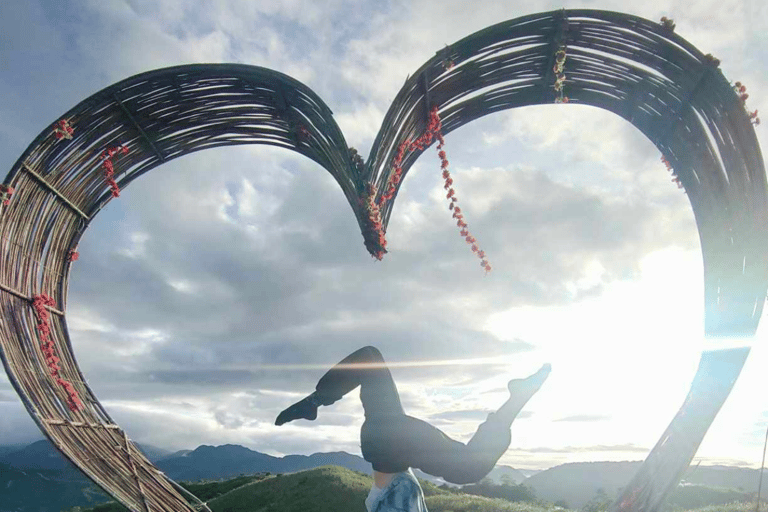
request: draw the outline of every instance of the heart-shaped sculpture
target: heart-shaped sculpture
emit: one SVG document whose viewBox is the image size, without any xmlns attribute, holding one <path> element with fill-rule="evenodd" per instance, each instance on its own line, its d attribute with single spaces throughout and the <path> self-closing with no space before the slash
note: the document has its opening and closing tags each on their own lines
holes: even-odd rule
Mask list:
<svg viewBox="0 0 768 512">
<path fill-rule="evenodd" d="M 79 240 L 94 216 L 131 181 L 169 160 L 191 152 L 224 145 L 265 144 L 291 149 L 317 162 L 338 181 L 360 225 L 368 252 L 381 259 L 385 251 L 385 231 L 399 187 L 417 157 L 437 138 L 481 116 L 518 106 L 568 102 L 592 105 L 614 112 L 636 126 L 659 148 L 676 181 L 685 188 L 696 216 L 704 258 L 706 331 L 709 336 L 751 336 L 757 327 L 768 285 L 768 201 L 764 166 L 740 84 L 734 88 L 723 76 L 714 57 L 705 55 L 676 34 L 670 19 L 657 23 L 624 14 L 590 10 L 564 10 L 530 15 L 489 27 L 442 49 L 407 80 L 386 115 L 366 162 L 348 147 L 328 107 L 308 87 L 277 71 L 245 65 L 190 65 L 152 71 L 118 82 L 81 102 L 35 139 L 11 170 L 0 189 L 0 304 L 3 321 L 0 330 L 0 351 L 7 374 L 32 417 L 53 443 L 91 479 L 132 510 L 192 510 L 176 485 L 151 465 L 100 405 L 75 362 L 66 325 L 66 299 L 70 266 Z M 622 510 L 655 510 L 686 468 L 740 371 L 749 349 L 705 352 L 688 398 L 639 472 L 613 507 Z M 467 230 L 460 211 L 453 210 L 459 228 Z M 451 205 L 451 176 L 444 175 Z M 441 153 L 442 167 L 447 172 L 446 155 Z"/>
</svg>

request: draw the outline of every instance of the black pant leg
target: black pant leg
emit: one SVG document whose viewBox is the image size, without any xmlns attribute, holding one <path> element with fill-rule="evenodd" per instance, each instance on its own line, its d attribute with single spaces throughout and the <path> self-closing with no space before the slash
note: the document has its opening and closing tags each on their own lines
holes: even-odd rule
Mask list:
<svg viewBox="0 0 768 512">
<path fill-rule="evenodd" d="M 471 440 L 465 444 L 451 438 L 435 427 L 419 419 L 405 415 L 385 417 L 367 417 L 361 431 L 361 442 L 364 458 L 373 464 L 374 469 L 389 473 L 401 471 L 409 467 L 417 468 L 431 475 L 441 477 L 450 483 L 463 484 L 477 482 L 488 474 L 508 448 L 511 441 L 509 423 L 500 420 L 492 414 L 479 428 Z"/>
<path fill-rule="evenodd" d="M 404 413 L 394 381 L 379 350 L 371 346 L 367 346 L 356 351 L 345 358 L 330 370 L 321 378 L 316 387 L 316 394 L 323 405 L 330 405 L 357 387 L 361 387 L 360 396 L 366 416 L 373 415 L 403 415 Z"/>
<path fill-rule="evenodd" d="M 361 446 L 364 458 L 372 464 L 375 470 L 387 473 L 394 473 L 413 467 L 456 484 L 465 484 L 479 481 L 491 471 L 500 457 L 508 448 L 510 441 L 510 424 L 493 414 L 481 425 L 471 440 L 466 444 L 452 439 L 435 427 L 421 420 L 405 415 L 396 386 L 381 354 L 376 348 L 368 346 L 358 350 L 345 358 L 321 378 L 316 387 L 317 394 L 324 405 L 329 405 L 359 386 L 366 419 L 361 430 Z"/>
</svg>

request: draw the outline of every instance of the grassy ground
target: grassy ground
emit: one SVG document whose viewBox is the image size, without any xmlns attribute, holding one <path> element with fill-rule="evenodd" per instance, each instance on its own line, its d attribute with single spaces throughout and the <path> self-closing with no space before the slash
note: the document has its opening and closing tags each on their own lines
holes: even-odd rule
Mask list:
<svg viewBox="0 0 768 512">
<path fill-rule="evenodd" d="M 371 476 L 335 466 L 327 466 L 291 474 L 266 476 L 262 475 L 244 476 L 220 482 L 183 483 L 182 485 L 208 504 L 212 512 L 336 512 L 340 511 L 365 512 L 364 501 L 372 484 Z M 445 491 L 428 482 L 420 481 L 423 488 L 428 509 L 433 512 L 569 512 L 548 503 L 513 502 Z M 755 504 L 743 503 L 712 506 L 695 509 L 676 508 L 674 512 L 752 512 Z M 123 512 L 127 510 L 119 504 L 113 503 L 93 508 L 89 512 Z"/>
</svg>

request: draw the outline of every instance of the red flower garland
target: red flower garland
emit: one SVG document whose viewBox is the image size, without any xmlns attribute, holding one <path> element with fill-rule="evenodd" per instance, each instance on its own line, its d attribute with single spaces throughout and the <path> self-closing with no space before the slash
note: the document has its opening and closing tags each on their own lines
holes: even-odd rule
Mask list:
<svg viewBox="0 0 768 512">
<path fill-rule="evenodd" d="M 672 182 L 676 183 L 679 189 L 683 189 L 684 187 L 681 181 L 675 172 L 672 166 L 666 159 L 662 154 L 661 160 L 665 165 L 667 169 L 672 175 Z"/>
<path fill-rule="evenodd" d="M 60 386 L 64 388 L 67 393 L 67 404 L 69 409 L 74 412 L 85 408 L 77 393 L 73 385 L 69 382 L 61 378 L 59 374 L 61 368 L 59 364 L 61 359 L 56 356 L 55 346 L 51 338 L 50 315 L 45 306 L 54 307 L 56 306 L 55 300 L 44 294 L 33 296 L 33 307 L 38 319 L 37 327 L 40 334 L 41 343 L 41 350 L 44 356 L 51 375 Z"/>
<path fill-rule="evenodd" d="M 101 158 L 103 161 L 102 165 L 104 169 L 105 180 L 110 186 L 113 198 L 119 197 L 120 191 L 119 187 L 114 179 L 114 169 L 112 159 L 115 155 L 120 153 L 125 154 L 130 150 L 125 146 L 116 146 L 107 150 L 102 154 Z"/>
<path fill-rule="evenodd" d="M 10 204 L 10 199 L 15 190 L 14 188 L 9 186 L 0 184 L 0 200 L 2 204 L 6 206 Z"/>
<path fill-rule="evenodd" d="M 310 137 L 310 133 L 304 125 L 299 124 L 298 127 L 297 134 L 298 132 L 298 140 L 301 142 L 307 142 Z"/>
<path fill-rule="evenodd" d="M 367 232 L 364 236 L 365 245 L 368 250 L 377 260 L 381 261 L 386 252 L 386 247 L 387 243 L 383 229 L 383 223 L 381 219 L 381 215 L 380 208 L 375 199 L 377 191 L 375 185 L 369 183 L 366 188 L 366 192 L 364 196 L 361 200 L 364 209 L 366 210 L 368 223 Z"/>
<path fill-rule="evenodd" d="M 566 59 L 566 47 L 561 45 L 555 55 L 555 65 L 552 67 L 556 77 L 554 86 L 554 90 L 560 94 L 555 99 L 555 103 L 569 103 L 569 98 L 564 95 L 564 85 L 566 78 L 564 71 L 564 66 Z"/>
<path fill-rule="evenodd" d="M 481 265 L 487 272 L 491 271 L 491 266 L 485 258 L 485 252 L 480 249 L 475 238 L 469 232 L 461 210 L 456 204 L 458 200 L 452 187 L 453 180 L 448 169 L 449 163 L 443 149 L 445 142 L 441 130 L 442 126 L 437 107 L 433 107 L 430 112 L 427 128 L 424 133 L 416 141 L 405 140 L 398 147 L 393 163 L 394 170 L 389 179 L 386 192 L 379 198 L 376 213 L 388 201 L 393 198 L 397 184 L 402 180 L 402 163 L 406 154 L 416 150 L 425 150 L 436 138 L 438 142 L 437 149 L 441 163 L 442 175 L 445 181 L 444 188 L 449 191 L 446 197 L 450 200 L 449 209 L 453 211 L 453 218 L 457 220 L 457 226 L 461 229 L 460 233 L 467 243 L 471 245 L 471 249 L 481 260 Z M 383 233 L 379 230 L 381 246 L 386 246 Z M 376 225 L 374 217 L 370 221 Z"/>
<path fill-rule="evenodd" d="M 71 262 L 77 261 L 79 258 L 79 252 L 74 249 L 69 251 L 68 257 L 68 261 Z"/>
<path fill-rule="evenodd" d="M 71 141 L 72 137 L 74 131 L 67 119 L 63 119 L 54 124 L 54 134 L 57 140 L 67 139 Z"/>
<path fill-rule="evenodd" d="M 746 93 L 746 86 L 741 83 L 737 81 L 733 86 L 734 91 L 738 94 L 738 96 L 742 103 L 749 117 L 750 122 L 756 126 L 760 124 L 760 120 L 757 116 L 759 112 L 756 110 L 752 112 L 749 111 L 746 105 L 746 101 L 749 97 L 749 94 Z"/>
</svg>

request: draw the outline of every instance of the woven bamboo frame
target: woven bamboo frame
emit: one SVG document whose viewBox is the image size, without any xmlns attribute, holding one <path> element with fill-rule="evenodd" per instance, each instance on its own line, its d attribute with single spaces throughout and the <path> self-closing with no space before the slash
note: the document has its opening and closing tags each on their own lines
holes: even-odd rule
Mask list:
<svg viewBox="0 0 768 512">
<path fill-rule="evenodd" d="M 193 151 L 234 144 L 267 144 L 295 151 L 318 163 L 336 178 L 356 216 L 369 248 L 371 233 L 361 198 L 371 183 L 381 196 L 392 174 L 392 161 L 401 142 L 417 138 L 425 129 L 429 108 L 438 107 L 445 134 L 481 116 L 520 106 L 550 103 L 555 99 L 553 66 L 557 48 L 567 47 L 566 92 L 571 102 L 596 106 L 618 114 L 643 132 L 673 166 L 691 201 L 700 235 L 705 271 L 705 329 L 708 336 L 751 336 L 758 325 L 768 284 L 768 200 L 764 165 L 755 134 L 740 100 L 712 60 L 661 24 L 624 14 L 590 10 L 564 10 L 527 16 L 492 26 L 443 49 L 408 79 L 388 111 L 365 166 L 355 166 L 331 111 L 308 87 L 276 71 L 245 65 L 189 65 L 157 70 L 132 77 L 96 93 L 63 115 L 75 128 L 73 140 L 58 141 L 48 128 L 33 141 L 8 174 L 3 184 L 16 188 L 10 203 L 0 211 L 0 352 L 6 372 L 32 418 L 57 447 L 92 480 L 133 511 L 193 511 L 204 504 L 188 505 L 175 484 L 153 467 L 112 420 L 91 391 L 74 358 L 66 324 L 66 304 L 70 264 L 68 257 L 92 219 L 112 198 L 98 159 L 106 148 L 124 143 L 131 151 L 114 161 L 116 178 L 120 188 L 164 162 Z M 684 405 L 614 509 L 655 511 L 686 468 L 737 377 L 748 351 L 727 351 L 706 354 Z M 72 383 L 86 407 L 80 412 L 67 409 L 65 392 L 53 381 L 42 355 L 30 298 L 41 293 L 55 298 L 51 325 L 64 379 Z M 409 153 L 402 165 L 405 175 L 421 152 Z M 391 214 L 394 199 L 382 207 L 385 228 Z"/>
</svg>

